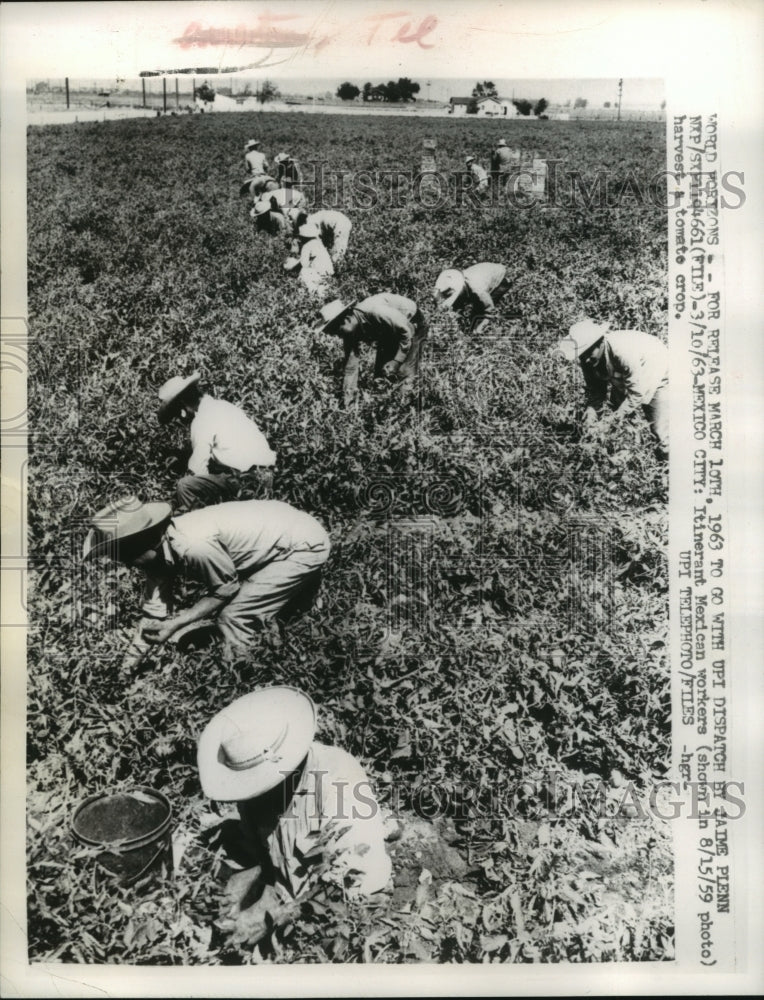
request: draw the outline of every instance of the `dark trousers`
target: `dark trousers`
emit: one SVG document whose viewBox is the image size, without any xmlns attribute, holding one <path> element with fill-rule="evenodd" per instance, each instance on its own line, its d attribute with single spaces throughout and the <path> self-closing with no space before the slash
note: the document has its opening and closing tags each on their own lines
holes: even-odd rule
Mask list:
<svg viewBox="0 0 764 1000">
<path fill-rule="evenodd" d="M 266 499 L 272 496 L 273 472 L 271 468 L 255 467 L 245 472 L 211 464 L 210 471 L 202 475 L 187 475 L 178 482 L 176 492 L 179 507 L 187 511 L 239 499 Z"/>
</svg>

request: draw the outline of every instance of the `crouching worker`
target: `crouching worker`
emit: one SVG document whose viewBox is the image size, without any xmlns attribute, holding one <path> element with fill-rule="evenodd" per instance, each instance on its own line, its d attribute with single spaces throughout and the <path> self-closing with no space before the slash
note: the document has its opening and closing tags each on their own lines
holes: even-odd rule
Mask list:
<svg viewBox="0 0 764 1000">
<path fill-rule="evenodd" d="M 254 943 L 265 935 L 268 925 L 287 923 L 299 910 L 299 903 L 317 890 L 323 877 L 346 888 L 350 896 L 365 897 L 385 888 L 391 879 L 391 864 L 384 845 L 384 825 L 367 776 L 358 761 L 343 749 L 315 742 L 317 722 L 315 705 L 307 695 L 292 687 L 276 686 L 259 689 L 239 698 L 212 718 L 201 734 L 198 746 L 199 777 L 204 794 L 216 801 L 237 802 L 239 819 L 225 821 L 220 829 L 222 846 L 226 849 L 231 867 L 244 868 L 228 882 L 224 930 L 233 931 L 234 941 Z"/>
<path fill-rule="evenodd" d="M 283 267 L 288 271 L 299 274 L 300 280 L 308 292 L 315 297 L 325 299 L 334 270 L 330 256 L 320 237 L 319 227 L 314 224 L 306 223 L 299 227 L 297 234 L 299 242 L 299 257 L 288 257 Z"/>
<path fill-rule="evenodd" d="M 657 444 L 656 453 L 661 460 L 668 457 L 669 442 L 668 349 L 658 338 L 639 330 L 623 330 L 611 331 L 607 323 L 600 324 L 586 318 L 572 326 L 567 337 L 558 342 L 557 349 L 568 361 L 579 361 L 584 377 L 586 389 L 586 402 L 585 423 L 594 424 L 602 414 L 606 401 L 612 411 L 618 410 L 627 398 L 641 406 Z"/>
<path fill-rule="evenodd" d="M 192 453 L 188 461 L 189 474 L 178 481 L 176 493 L 180 508 L 189 510 L 237 498 L 242 487 L 251 489 L 257 497 L 270 495 L 276 455 L 255 423 L 235 405 L 202 392 L 199 385 L 200 373 L 195 372 L 186 378 L 176 376 L 166 382 L 159 390 L 160 403 L 158 417 L 162 425 L 178 418 L 189 425 Z"/>
<path fill-rule="evenodd" d="M 321 568 L 329 556 L 330 542 L 327 532 L 312 516 L 283 502 L 270 500 L 231 501 L 173 517 L 169 504 L 144 504 L 133 497 L 112 504 L 95 515 L 82 553 L 86 560 L 103 554 L 144 572 L 155 607 L 154 620 L 143 627 L 143 636 L 149 643 L 162 644 L 186 626 L 212 619 L 227 647 L 245 647 L 251 643 L 265 620 L 284 616 L 306 605 L 318 589 Z M 204 595 L 191 607 L 172 616 L 158 606 L 174 580 L 181 575 L 200 584 Z"/>
<path fill-rule="evenodd" d="M 356 402 L 361 343 L 376 346 L 375 376 L 411 383 L 419 373 L 422 348 L 427 335 L 427 324 L 415 301 L 393 293 L 380 293 L 369 297 L 359 303 L 353 302 L 345 306 L 340 299 L 334 300 L 321 308 L 322 322 L 315 331 L 342 337 L 345 355 L 343 387 L 344 404 L 347 408 Z"/>
<path fill-rule="evenodd" d="M 458 311 L 467 315 L 471 330 L 479 334 L 485 332 L 496 314 L 495 306 L 509 289 L 506 266 L 498 263 L 483 262 L 472 266 L 462 271 L 454 268 L 443 270 L 437 279 L 434 290 L 434 300 L 441 309 Z"/>
</svg>

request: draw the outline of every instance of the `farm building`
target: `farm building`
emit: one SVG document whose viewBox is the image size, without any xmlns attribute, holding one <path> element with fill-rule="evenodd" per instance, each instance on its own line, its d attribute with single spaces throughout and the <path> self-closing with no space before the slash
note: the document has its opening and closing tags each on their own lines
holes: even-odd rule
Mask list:
<svg viewBox="0 0 764 1000">
<path fill-rule="evenodd" d="M 470 113 L 470 106 L 476 105 L 477 109 L 475 113 L 479 116 L 517 117 L 519 113 L 511 99 L 500 97 L 485 97 L 477 99 L 470 97 L 451 97 L 449 113 L 462 115 Z"/>
<path fill-rule="evenodd" d="M 450 97 L 450 104 L 449 113 L 462 115 L 467 113 L 468 107 L 472 104 L 474 99 L 470 97 Z"/>
</svg>

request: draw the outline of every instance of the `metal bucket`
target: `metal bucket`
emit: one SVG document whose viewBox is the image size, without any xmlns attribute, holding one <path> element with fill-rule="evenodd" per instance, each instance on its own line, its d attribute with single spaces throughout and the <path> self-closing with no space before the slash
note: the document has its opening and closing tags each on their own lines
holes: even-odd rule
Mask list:
<svg viewBox="0 0 764 1000">
<path fill-rule="evenodd" d="M 171 821 L 172 811 L 169 800 L 160 792 L 144 786 L 139 786 L 131 790 L 112 793 L 98 793 L 87 798 L 77 809 L 72 817 L 71 826 L 75 838 L 83 844 L 104 849 L 97 856 L 98 865 L 125 886 L 130 885 L 164 865 L 169 874 L 172 870 Z"/>
</svg>

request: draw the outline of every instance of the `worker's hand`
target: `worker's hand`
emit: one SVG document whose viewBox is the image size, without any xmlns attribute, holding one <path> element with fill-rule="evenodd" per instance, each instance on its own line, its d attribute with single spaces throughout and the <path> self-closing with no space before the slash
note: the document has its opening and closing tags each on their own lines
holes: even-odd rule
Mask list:
<svg viewBox="0 0 764 1000">
<path fill-rule="evenodd" d="M 242 910 L 236 903 L 229 908 L 226 914 L 217 922 L 222 931 L 230 933 L 234 944 L 254 944 L 263 938 L 272 926 L 282 926 L 296 917 L 300 910 L 300 904 L 293 900 L 283 900 L 281 895 L 273 886 L 267 885 L 257 902 Z"/>
<path fill-rule="evenodd" d="M 176 624 L 170 619 L 165 621 L 154 621 L 149 623 L 143 628 L 142 635 L 143 639 L 150 644 L 157 645 L 165 642 L 173 635 L 177 628 Z"/>
<path fill-rule="evenodd" d="M 388 361 L 383 367 L 383 372 L 386 377 L 391 380 L 396 378 L 400 365 L 395 361 Z"/>
<path fill-rule="evenodd" d="M 591 406 L 586 408 L 583 418 L 583 421 L 585 428 L 590 429 L 594 428 L 598 422 L 598 415 L 595 409 Z"/>
</svg>

